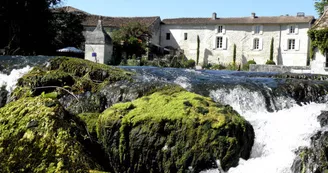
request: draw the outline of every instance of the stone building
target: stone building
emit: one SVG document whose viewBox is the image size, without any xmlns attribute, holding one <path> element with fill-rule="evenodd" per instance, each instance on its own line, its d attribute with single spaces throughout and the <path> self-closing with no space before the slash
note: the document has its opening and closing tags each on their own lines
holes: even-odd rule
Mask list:
<svg viewBox="0 0 328 173">
<path fill-rule="evenodd" d="M 278 65 L 297 66 L 306 66 L 309 52 L 309 40 L 307 33 L 311 26 L 314 20 L 314 16 L 305 16 L 304 13 L 298 13 L 297 16 L 287 16 L 265 17 L 257 16 L 253 12 L 250 17 L 228 18 L 221 18 L 217 17 L 216 13 L 213 13 L 212 18 L 186 18 L 164 19 L 161 28 L 161 46 L 171 46 L 177 48 L 183 49 L 185 54 L 188 59 L 196 59 L 197 45 L 197 35 L 200 39 L 200 63 L 204 64 L 211 63 L 215 63 L 228 64 L 232 62 L 233 52 L 233 45 L 236 44 L 237 64 L 243 64 L 250 60 L 254 60 L 259 64 L 265 64 L 270 55 L 270 51 L 271 39 L 274 38 L 274 60 Z"/>
<path fill-rule="evenodd" d="M 311 73 L 321 74 L 325 74 L 328 75 L 328 52 L 321 52 L 316 48 L 314 51 L 314 55 L 312 58 L 311 65 L 310 63 L 311 69 Z M 312 29 L 319 30 L 324 29 L 328 29 L 328 10 L 327 5 L 323 14 L 314 24 L 312 28 Z"/>
<path fill-rule="evenodd" d="M 282 16 L 266 17 L 258 16 L 254 13 L 247 17 L 225 18 L 220 18 L 214 12 L 210 18 L 178 18 L 161 20 L 159 16 L 151 17 L 113 17 L 93 15 L 72 7 L 61 7 L 66 9 L 70 12 L 79 12 L 87 15 L 83 23 L 85 30 L 85 35 L 93 31 L 97 26 L 97 22 L 101 17 L 103 24 L 104 30 L 109 34 L 130 22 L 138 22 L 149 27 L 152 32 L 152 36 L 150 43 L 154 45 L 172 49 L 178 49 L 183 50 L 188 59 L 196 59 L 197 49 L 197 35 L 200 39 L 200 63 L 205 64 L 209 63 L 222 64 L 226 65 L 232 62 L 233 52 L 233 45 L 236 44 L 237 64 L 244 64 L 249 60 L 254 60 L 259 64 L 264 64 L 269 59 L 270 51 L 271 39 L 274 38 L 274 60 L 278 65 L 295 66 L 306 66 L 309 55 L 309 47 L 310 41 L 307 32 L 311 27 L 314 21 L 314 16 L 305 16 L 303 12 L 293 16 L 286 15 Z"/>
</svg>

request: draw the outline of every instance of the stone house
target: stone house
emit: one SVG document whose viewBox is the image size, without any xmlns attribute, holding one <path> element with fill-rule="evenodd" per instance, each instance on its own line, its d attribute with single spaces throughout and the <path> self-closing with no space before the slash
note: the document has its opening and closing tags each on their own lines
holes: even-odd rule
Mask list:
<svg viewBox="0 0 328 173">
<path fill-rule="evenodd" d="M 314 51 L 314 56 L 313 54 L 312 60 L 310 65 L 311 69 L 311 73 L 320 74 L 324 74 L 328 75 L 328 52 L 323 52 L 325 53 L 320 52 L 317 48 Z M 314 24 L 312 28 L 313 29 L 317 30 L 324 29 L 328 29 L 328 7 L 326 6 L 323 14 Z"/>
<path fill-rule="evenodd" d="M 295 66 L 306 66 L 309 53 L 309 39 L 307 33 L 311 26 L 314 20 L 314 16 L 305 16 L 304 13 L 298 13 L 297 16 L 287 16 L 265 17 L 257 16 L 253 12 L 250 17 L 227 18 L 221 18 L 217 17 L 216 13 L 213 13 L 212 18 L 186 18 L 164 19 L 161 26 L 161 46 L 178 48 L 183 49 L 185 54 L 188 59 L 196 59 L 197 47 L 197 35 L 200 39 L 200 64 L 215 63 L 228 64 L 232 62 L 233 52 L 233 45 L 236 44 L 237 64 L 244 64 L 249 60 L 253 59 L 259 64 L 265 64 L 269 58 L 270 52 L 271 39 L 274 38 L 274 60 L 278 65 Z"/>
</svg>

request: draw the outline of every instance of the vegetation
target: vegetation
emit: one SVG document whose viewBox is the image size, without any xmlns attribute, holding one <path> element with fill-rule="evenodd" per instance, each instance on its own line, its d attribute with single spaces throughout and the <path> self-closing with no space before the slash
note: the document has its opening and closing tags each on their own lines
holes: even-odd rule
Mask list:
<svg viewBox="0 0 328 173">
<path fill-rule="evenodd" d="M 270 47 L 270 59 L 269 57 L 270 61 L 273 61 L 274 45 L 274 39 L 272 36 Z"/>
<path fill-rule="evenodd" d="M 328 50 L 328 41 L 327 43 L 328 37 L 328 29 L 322 29 L 318 30 L 314 29 L 310 29 L 308 32 L 308 34 L 311 40 L 310 47 L 310 56 L 311 60 L 313 58 L 315 49 L 318 48 L 319 51 L 323 54 L 327 52 Z"/>
<path fill-rule="evenodd" d="M 229 168 L 238 164 L 239 157 L 248 158 L 251 147 L 253 143 L 252 137 L 254 135 L 250 125 L 235 111 L 231 107 L 218 104 L 214 102 L 209 98 L 185 91 L 179 87 L 171 87 L 148 96 L 143 97 L 131 102 L 115 104 L 100 115 L 97 130 L 98 136 L 101 141 L 106 153 L 109 155 L 110 162 L 115 172 L 145 172 L 186 172 L 190 165 L 195 173 L 207 168 L 211 168 L 215 161 L 219 159 L 224 170 Z"/>
<path fill-rule="evenodd" d="M 233 66 L 236 66 L 236 44 L 234 44 L 233 47 Z"/>
<path fill-rule="evenodd" d="M 251 64 L 255 64 L 257 63 L 253 60 L 249 60 L 248 62 L 247 60 L 247 64 L 243 65 L 243 70 L 244 70 L 248 71 L 249 69 L 249 65 Z"/>
<path fill-rule="evenodd" d="M 196 63 L 198 66 L 199 62 L 200 48 L 200 39 L 198 34 L 197 36 L 197 58 Z"/>
<path fill-rule="evenodd" d="M 267 60 L 266 65 L 276 65 L 276 63 L 275 62 L 271 60 Z"/>
<path fill-rule="evenodd" d="M 82 124 L 73 116 L 67 114 L 58 102 L 52 99 L 39 97 L 29 97 L 23 98 L 15 102 L 11 102 L 4 107 L 0 109 L 0 129 L 1 133 L 0 142 L 0 162 L 1 172 L 88 172 L 88 170 L 104 170 L 90 154 L 90 151 L 86 152 L 85 138 L 87 134 Z"/>
<path fill-rule="evenodd" d="M 105 85 L 109 83 L 130 78 L 131 73 L 123 70 L 102 64 L 92 62 L 85 60 L 74 58 L 69 58 L 63 57 L 61 58 L 56 58 L 51 60 L 49 66 L 41 68 L 40 67 L 36 67 L 31 71 L 18 80 L 17 87 L 14 91 L 12 95 L 15 99 L 30 95 L 40 95 L 42 92 L 49 93 L 56 91 L 58 92 L 59 97 L 61 94 L 68 95 L 67 91 L 61 90 L 57 91 L 57 87 L 65 88 L 67 90 L 73 93 L 82 93 L 88 91 L 94 92 L 100 89 Z"/>
<path fill-rule="evenodd" d="M 126 59 L 132 59 L 132 56 L 135 55 L 139 57 L 146 53 L 146 49 L 148 45 L 148 40 L 152 37 L 151 32 L 148 27 L 140 23 L 134 22 L 130 23 L 125 26 L 123 26 L 118 30 L 113 32 L 112 35 L 114 46 L 115 51 L 122 51 L 114 53 L 116 54 L 115 58 L 116 58 L 115 62 L 120 62 L 122 53 L 126 53 Z"/>
<path fill-rule="evenodd" d="M 51 8 L 56 7 L 62 0 L 41 0 L 37 1 L 33 0 L 5 0 L 0 2 L 0 49 L 5 49 L 5 54 L 21 54 L 25 55 L 48 54 L 54 53 L 57 48 L 70 45 L 79 47 L 84 38 L 81 32 L 83 28 L 80 22 L 80 17 L 77 15 L 65 13 L 67 12 L 52 13 Z"/>
<path fill-rule="evenodd" d="M 319 16 L 320 17 L 324 12 L 324 6 L 328 5 L 328 1 L 326 0 L 314 0 L 316 1 L 315 4 L 315 8 Z"/>
</svg>

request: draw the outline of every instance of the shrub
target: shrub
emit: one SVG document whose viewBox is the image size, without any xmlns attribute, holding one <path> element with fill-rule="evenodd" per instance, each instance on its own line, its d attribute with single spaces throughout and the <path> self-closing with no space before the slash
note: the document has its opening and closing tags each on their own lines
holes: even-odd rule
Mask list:
<svg viewBox="0 0 328 173">
<path fill-rule="evenodd" d="M 194 60 L 191 59 L 184 62 L 184 67 L 187 68 L 194 68 L 196 63 Z"/>
<path fill-rule="evenodd" d="M 222 70 L 227 68 L 223 65 L 221 64 L 215 64 L 209 69 L 216 70 Z"/>
<path fill-rule="evenodd" d="M 243 70 L 247 70 L 248 72 L 249 68 L 250 63 L 251 64 L 255 64 L 257 63 L 253 60 L 249 60 L 248 62 L 247 60 L 247 64 L 243 65 Z"/>
<path fill-rule="evenodd" d="M 230 63 L 227 67 L 228 70 L 238 70 L 238 65 L 233 63 L 231 65 Z"/>
<path fill-rule="evenodd" d="M 140 65 L 140 61 L 135 59 L 128 59 L 127 61 L 127 65 L 130 66 L 139 66 Z"/>
<path fill-rule="evenodd" d="M 266 65 L 276 65 L 276 63 L 272 60 L 267 60 Z"/>
</svg>

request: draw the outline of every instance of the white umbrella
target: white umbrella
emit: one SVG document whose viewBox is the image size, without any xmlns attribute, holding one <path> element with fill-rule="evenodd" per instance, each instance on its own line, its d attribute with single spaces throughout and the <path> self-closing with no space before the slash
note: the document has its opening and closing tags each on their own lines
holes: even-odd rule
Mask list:
<svg viewBox="0 0 328 173">
<path fill-rule="evenodd" d="M 65 47 L 67 48 L 63 48 L 56 51 L 59 52 L 68 52 L 79 53 L 83 53 L 83 51 L 74 47 Z"/>
</svg>

